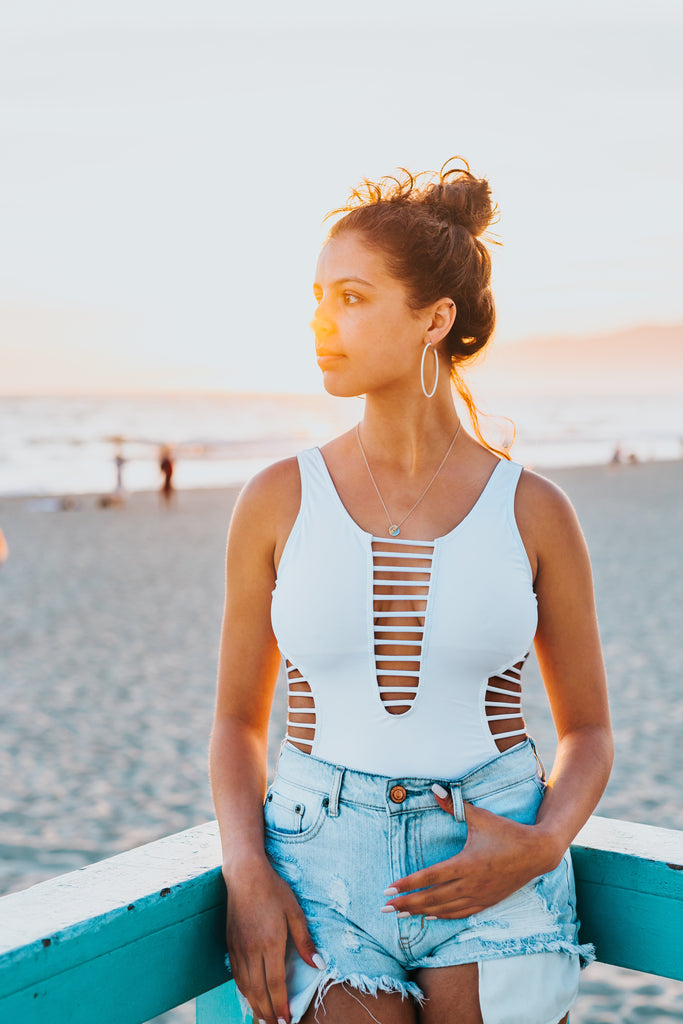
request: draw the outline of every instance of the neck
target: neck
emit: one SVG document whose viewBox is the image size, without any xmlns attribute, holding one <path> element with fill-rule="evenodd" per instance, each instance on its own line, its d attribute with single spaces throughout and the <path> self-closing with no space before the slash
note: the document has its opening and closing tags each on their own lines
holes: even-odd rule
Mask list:
<svg viewBox="0 0 683 1024">
<path fill-rule="evenodd" d="M 386 402 L 376 396 L 367 396 L 360 428 L 360 433 L 365 451 L 375 464 L 380 463 L 388 464 L 406 474 L 423 473 L 425 465 L 434 463 L 443 455 L 459 427 L 459 419 L 450 390 L 428 399 L 421 395 L 402 403 Z"/>
</svg>

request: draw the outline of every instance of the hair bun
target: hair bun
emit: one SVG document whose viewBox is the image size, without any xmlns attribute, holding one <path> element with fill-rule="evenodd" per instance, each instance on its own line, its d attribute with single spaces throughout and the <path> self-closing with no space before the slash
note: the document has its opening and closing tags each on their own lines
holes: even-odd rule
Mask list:
<svg viewBox="0 0 683 1024">
<path fill-rule="evenodd" d="M 470 171 L 467 162 L 462 157 L 452 157 L 441 169 L 439 182 L 434 184 L 425 197 L 425 201 L 444 219 L 467 230 L 475 237 L 481 235 L 496 218 L 498 211 L 492 199 L 488 180 L 476 178 Z M 465 167 L 448 167 L 454 160 L 461 161 Z"/>
</svg>

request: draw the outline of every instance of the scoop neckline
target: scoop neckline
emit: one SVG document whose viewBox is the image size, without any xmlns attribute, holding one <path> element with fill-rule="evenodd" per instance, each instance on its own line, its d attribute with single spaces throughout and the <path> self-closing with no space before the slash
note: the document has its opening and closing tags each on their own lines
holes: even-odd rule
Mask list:
<svg viewBox="0 0 683 1024">
<path fill-rule="evenodd" d="M 389 543 L 419 544 L 434 545 L 438 542 L 444 541 L 456 534 L 472 516 L 482 501 L 502 463 L 510 461 L 499 458 L 475 502 L 463 518 L 450 530 L 446 533 L 438 536 L 431 540 L 412 539 L 408 538 L 380 537 L 363 529 L 356 521 L 343 503 L 330 472 L 320 447 L 316 446 L 312 450 L 318 457 L 335 498 L 342 511 L 354 529 L 371 541 L 379 541 Z"/>
</svg>

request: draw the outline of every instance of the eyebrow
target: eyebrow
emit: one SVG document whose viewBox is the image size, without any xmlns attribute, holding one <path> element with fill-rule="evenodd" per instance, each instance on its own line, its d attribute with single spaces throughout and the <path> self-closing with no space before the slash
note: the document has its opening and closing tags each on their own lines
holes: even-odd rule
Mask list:
<svg viewBox="0 0 683 1024">
<path fill-rule="evenodd" d="M 360 277 L 348 276 L 336 280 L 332 283 L 332 287 L 337 287 L 346 283 L 357 283 L 372 288 L 377 287 L 370 282 Z M 319 283 L 314 281 L 313 287 L 320 287 Z"/>
</svg>

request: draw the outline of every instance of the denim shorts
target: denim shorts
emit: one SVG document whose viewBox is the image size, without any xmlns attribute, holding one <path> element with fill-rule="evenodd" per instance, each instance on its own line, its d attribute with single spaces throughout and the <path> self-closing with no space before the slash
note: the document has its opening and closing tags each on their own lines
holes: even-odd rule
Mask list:
<svg viewBox="0 0 683 1024">
<path fill-rule="evenodd" d="M 421 990 L 411 975 L 421 969 L 471 963 L 488 964 L 487 975 L 480 974 L 480 996 L 485 1024 L 499 1019 L 511 1023 L 517 1019 L 508 1005 L 505 1016 L 484 1012 L 483 977 L 494 977 L 494 961 L 539 967 L 542 959 L 528 954 L 554 954 L 543 967 L 541 989 L 551 989 L 544 1004 L 530 1010 L 531 993 L 523 969 L 517 974 L 522 1002 L 520 1021 L 553 1024 L 566 1012 L 574 998 L 580 960 L 587 963 L 593 956 L 592 947 L 578 945 L 574 880 L 568 851 L 556 869 L 537 878 L 501 902 L 467 918 L 427 920 L 424 916 L 401 917 L 380 912 L 386 901 L 384 890 L 395 880 L 457 854 L 463 847 L 467 836 L 463 800 L 524 824 L 533 824 L 544 793 L 544 773 L 531 740 L 526 740 L 457 780 L 376 776 L 337 766 L 301 752 L 284 742 L 275 779 L 268 791 L 264 805 L 265 847 L 269 860 L 297 896 L 326 969 L 320 972 L 304 963 L 293 948 L 288 949 L 288 991 L 293 1021 L 299 1020 L 314 997 L 320 1002 L 328 985 L 341 982 L 363 992 L 391 991 L 422 1000 Z M 430 788 L 436 781 L 451 792 L 455 817 L 440 809 Z M 561 966 L 564 980 L 571 962 L 571 992 L 552 993 L 553 962 Z"/>
</svg>

